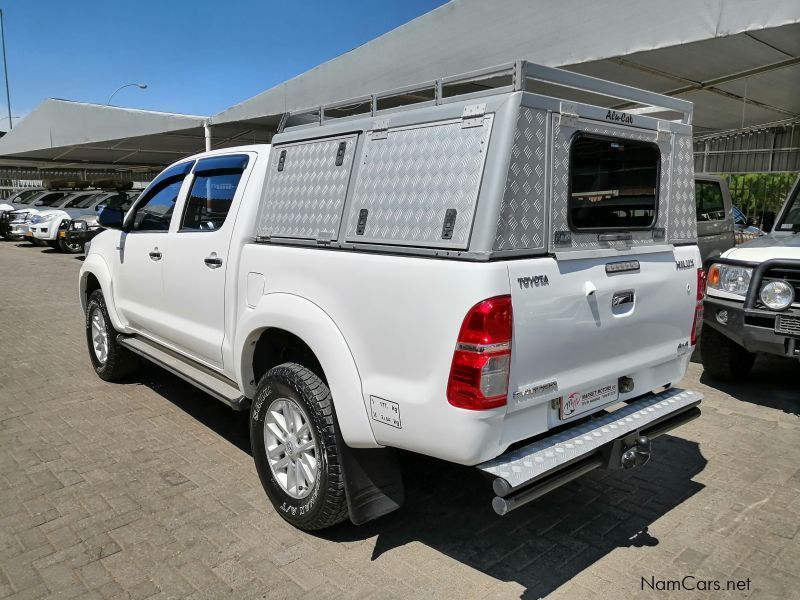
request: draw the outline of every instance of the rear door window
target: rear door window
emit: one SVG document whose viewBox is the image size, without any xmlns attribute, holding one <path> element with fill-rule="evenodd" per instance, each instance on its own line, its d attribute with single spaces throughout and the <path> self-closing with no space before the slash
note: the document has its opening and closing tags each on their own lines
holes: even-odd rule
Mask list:
<svg viewBox="0 0 800 600">
<path fill-rule="evenodd" d="M 719 183 L 715 181 L 695 181 L 695 193 L 697 216 L 698 222 L 702 222 L 722 220 L 726 217 L 722 192 Z"/>
<path fill-rule="evenodd" d="M 581 134 L 573 138 L 570 155 L 570 193 L 568 203 L 568 214 L 570 226 L 574 231 L 636 229 L 651 229 L 656 220 L 660 167 L 660 150 L 654 143 L 626 139 Z"/>
<path fill-rule="evenodd" d="M 216 231 L 222 227 L 226 219 L 241 178 L 248 162 L 248 155 L 236 155 L 207 158 L 199 161 L 194 169 L 195 177 L 185 206 L 180 231 Z"/>
</svg>

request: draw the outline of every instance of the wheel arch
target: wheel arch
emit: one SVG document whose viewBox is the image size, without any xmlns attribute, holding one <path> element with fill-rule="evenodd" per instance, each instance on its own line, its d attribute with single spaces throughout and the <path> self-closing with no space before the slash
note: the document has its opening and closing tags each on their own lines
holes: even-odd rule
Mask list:
<svg viewBox="0 0 800 600">
<path fill-rule="evenodd" d="M 126 328 L 118 316 L 112 290 L 111 274 L 104 260 L 96 254 L 90 254 L 85 259 L 79 275 L 79 297 L 82 309 L 85 314 L 89 296 L 98 288 L 102 291 L 110 318 L 114 327 L 118 331 L 125 331 Z"/>
<path fill-rule="evenodd" d="M 270 367 L 280 363 L 275 361 L 287 357 L 287 361 L 297 362 L 298 357 L 312 363 L 304 365 L 322 378 L 330 389 L 342 437 L 346 444 L 353 447 L 370 448 L 380 447 L 376 442 L 370 425 L 359 373 L 355 361 L 343 335 L 330 317 L 317 305 L 298 296 L 282 293 L 263 295 L 255 309 L 247 309 L 238 321 L 234 354 L 237 358 L 237 376 L 246 397 L 254 397 L 258 378 Z M 288 347 L 291 353 L 281 352 Z"/>
</svg>

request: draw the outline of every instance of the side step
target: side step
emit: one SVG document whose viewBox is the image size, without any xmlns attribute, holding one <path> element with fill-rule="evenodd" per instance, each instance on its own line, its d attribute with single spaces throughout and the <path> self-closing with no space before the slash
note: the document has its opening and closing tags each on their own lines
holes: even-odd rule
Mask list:
<svg viewBox="0 0 800 600">
<path fill-rule="evenodd" d="M 248 409 L 248 401 L 242 394 L 234 382 L 215 372 L 187 358 L 143 337 L 118 335 L 117 342 L 126 348 L 189 382 L 210 395 L 223 402 L 235 410 L 239 411 Z"/>
<path fill-rule="evenodd" d="M 700 412 L 697 406 L 704 396 L 697 392 L 673 388 L 661 393 L 647 396 L 613 412 L 606 413 L 480 464 L 476 467 L 494 477 L 493 488 L 498 497 L 493 500 L 493 507 L 498 514 L 504 514 L 596 468 L 628 468 L 618 463 L 624 450 L 635 449 L 638 439 L 645 438 L 640 444 L 647 445 L 645 463 L 649 455 L 649 438 L 654 438 L 699 416 Z"/>
</svg>

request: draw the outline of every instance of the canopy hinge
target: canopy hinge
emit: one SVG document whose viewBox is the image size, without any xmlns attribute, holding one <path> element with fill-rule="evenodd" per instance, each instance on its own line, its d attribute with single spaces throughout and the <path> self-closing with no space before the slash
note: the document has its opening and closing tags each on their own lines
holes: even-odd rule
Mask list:
<svg viewBox="0 0 800 600">
<path fill-rule="evenodd" d="M 374 140 L 386 139 L 388 135 L 389 121 L 388 119 L 376 121 L 373 129 L 371 139 Z"/>
<path fill-rule="evenodd" d="M 484 103 L 465 106 L 462 112 L 462 120 L 461 127 L 466 128 L 482 126 L 483 124 L 483 118 L 485 114 L 486 104 Z"/>
<path fill-rule="evenodd" d="M 575 104 L 572 103 L 560 102 L 559 119 L 559 125 L 562 127 L 569 127 L 573 128 L 577 126 L 579 116 Z"/>
</svg>

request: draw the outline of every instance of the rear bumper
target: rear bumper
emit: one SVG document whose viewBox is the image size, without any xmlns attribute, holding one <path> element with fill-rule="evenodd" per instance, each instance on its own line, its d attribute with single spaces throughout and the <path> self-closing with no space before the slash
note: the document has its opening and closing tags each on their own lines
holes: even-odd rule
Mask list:
<svg viewBox="0 0 800 600">
<path fill-rule="evenodd" d="M 481 471 L 494 478 L 493 488 L 497 496 L 492 504 L 497 514 L 504 514 L 596 468 L 626 468 L 621 457 L 627 451 L 635 448 L 637 439 L 657 437 L 699 416 L 700 412 L 698 406 L 702 399 L 702 393 L 673 388 L 659 394 L 645 396 L 612 413 L 603 413 L 581 423 L 518 448 L 477 466 Z"/>
<path fill-rule="evenodd" d="M 704 305 L 704 326 L 712 327 L 750 352 L 760 352 L 783 356 L 796 357 L 800 356 L 800 336 L 786 335 L 775 331 L 776 320 L 779 314 L 773 311 L 754 309 L 744 309 L 744 303 L 707 296 Z M 723 310 L 727 312 L 727 324 L 722 324 L 717 318 L 718 313 Z M 782 314 L 789 316 L 800 318 L 800 311 L 790 310 Z"/>
</svg>

